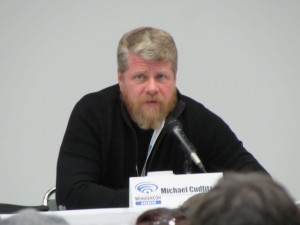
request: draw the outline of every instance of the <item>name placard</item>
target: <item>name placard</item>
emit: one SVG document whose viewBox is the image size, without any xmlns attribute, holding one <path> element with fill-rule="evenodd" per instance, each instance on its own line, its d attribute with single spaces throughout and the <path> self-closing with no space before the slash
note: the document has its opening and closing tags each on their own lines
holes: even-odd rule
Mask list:
<svg viewBox="0 0 300 225">
<path fill-rule="evenodd" d="M 167 207 L 173 208 L 178 206 L 190 197 L 198 193 L 207 192 L 212 188 L 223 175 L 222 173 L 214 173 L 192 174 L 177 175 L 169 174 L 165 174 L 161 175 L 158 173 L 150 176 L 142 177 L 130 177 L 129 193 L 129 197 L 130 207 L 135 208 L 144 208 Z"/>
</svg>

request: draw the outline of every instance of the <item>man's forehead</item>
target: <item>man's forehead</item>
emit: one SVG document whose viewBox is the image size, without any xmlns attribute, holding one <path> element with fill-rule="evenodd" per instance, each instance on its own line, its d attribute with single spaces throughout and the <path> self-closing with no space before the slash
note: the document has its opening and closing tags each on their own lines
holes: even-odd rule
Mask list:
<svg viewBox="0 0 300 225">
<path fill-rule="evenodd" d="M 128 59 L 128 67 L 132 66 L 141 67 L 153 66 L 156 67 L 164 67 L 168 68 L 168 66 L 171 70 L 172 62 L 170 61 L 161 61 L 147 60 L 143 59 L 141 55 L 134 53 L 130 53 Z"/>
</svg>

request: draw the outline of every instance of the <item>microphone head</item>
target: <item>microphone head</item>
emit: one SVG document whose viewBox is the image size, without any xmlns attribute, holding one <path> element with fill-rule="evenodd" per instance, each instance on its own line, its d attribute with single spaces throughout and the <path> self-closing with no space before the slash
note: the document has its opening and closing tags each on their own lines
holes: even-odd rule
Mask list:
<svg viewBox="0 0 300 225">
<path fill-rule="evenodd" d="M 168 118 L 165 123 L 164 127 L 167 131 L 172 130 L 176 127 L 182 128 L 182 123 L 181 125 L 180 121 L 175 118 L 171 117 L 172 118 Z"/>
</svg>

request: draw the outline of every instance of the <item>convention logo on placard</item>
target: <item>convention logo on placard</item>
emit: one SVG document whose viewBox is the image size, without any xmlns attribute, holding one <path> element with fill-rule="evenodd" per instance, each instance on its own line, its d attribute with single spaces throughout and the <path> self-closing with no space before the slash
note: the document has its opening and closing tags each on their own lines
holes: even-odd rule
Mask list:
<svg viewBox="0 0 300 225">
<path fill-rule="evenodd" d="M 137 206 L 156 205 L 160 205 L 161 203 L 161 197 L 159 194 L 155 194 L 155 193 L 158 189 L 158 186 L 155 184 L 148 182 L 141 182 L 136 185 L 135 188 L 141 194 L 137 196 L 135 196 L 135 203 Z"/>
<path fill-rule="evenodd" d="M 147 193 L 155 192 L 158 188 L 158 186 L 152 183 L 146 182 L 141 182 L 143 183 L 138 183 L 135 187 L 136 190 L 144 194 L 149 194 Z"/>
</svg>

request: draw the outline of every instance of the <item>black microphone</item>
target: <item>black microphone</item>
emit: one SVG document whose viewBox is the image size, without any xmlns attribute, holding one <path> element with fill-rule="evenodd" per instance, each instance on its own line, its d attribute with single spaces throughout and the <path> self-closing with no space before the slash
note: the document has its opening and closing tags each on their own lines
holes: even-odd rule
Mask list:
<svg viewBox="0 0 300 225">
<path fill-rule="evenodd" d="M 172 119 L 167 120 L 165 124 L 165 128 L 173 133 L 178 139 L 184 148 L 187 154 L 191 159 L 198 167 L 200 170 L 206 173 L 206 171 L 203 164 L 197 154 L 195 148 L 191 142 L 189 142 L 183 131 L 181 123 L 176 119 L 174 118 L 170 118 Z"/>
</svg>

